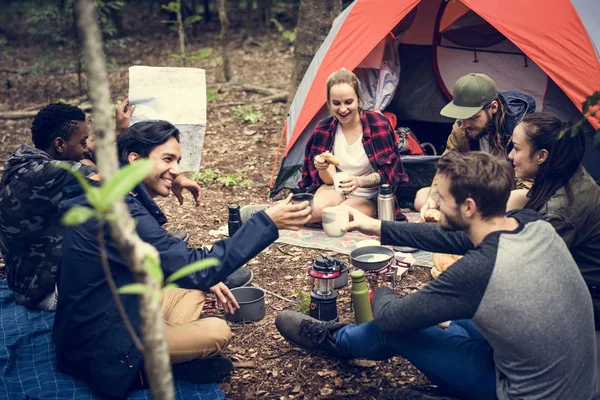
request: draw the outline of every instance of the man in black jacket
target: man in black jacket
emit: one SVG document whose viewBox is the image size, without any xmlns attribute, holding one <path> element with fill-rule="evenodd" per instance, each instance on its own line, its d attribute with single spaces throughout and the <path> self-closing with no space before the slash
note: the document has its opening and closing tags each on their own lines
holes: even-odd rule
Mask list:
<svg viewBox="0 0 600 400">
<path fill-rule="evenodd" d="M 231 361 L 218 355 L 228 343 L 232 335 L 226 322 L 218 318 L 199 318 L 204 304 L 204 291 L 213 291 L 230 312 L 237 303 L 228 288 L 220 282 L 239 268 L 278 238 L 278 229 L 297 229 L 307 222 L 311 211 L 308 202 L 292 205 L 288 199 L 251 217 L 231 238 L 215 242 L 211 249 L 189 248 L 183 241 L 172 238 L 161 226 L 167 219 L 151 198 L 158 196 L 166 196 L 179 173 L 178 164 L 180 158 L 179 131 L 167 121 L 144 121 L 131 126 L 120 137 L 118 142 L 121 163 L 133 163 L 142 156 L 153 160 L 154 169 L 126 200 L 131 214 L 137 223 L 136 228 L 140 238 L 158 250 L 164 275 L 168 276 L 187 264 L 209 257 L 218 258 L 220 266 L 196 272 L 176 281 L 181 289 L 167 291 L 163 299 L 166 339 L 170 354 L 175 378 L 201 383 L 223 380 L 232 369 Z M 68 228 L 65 235 L 58 285 L 60 293 L 53 332 L 59 369 L 83 379 L 94 389 L 110 396 L 125 397 L 130 390 L 144 386 L 143 355 L 134 345 L 113 301 L 100 264 L 100 251 L 97 234 L 98 221 L 92 219 L 80 226 Z M 112 275 L 118 288 L 134 280 L 125 262 L 117 250 L 108 230 L 106 230 L 106 248 Z M 122 300 L 129 319 L 139 335 L 140 320 L 137 296 L 123 296 Z M 65 210 L 76 204 L 86 204 L 85 198 L 77 187 L 78 196 L 69 195 L 70 199 L 60 204 Z"/>
</svg>

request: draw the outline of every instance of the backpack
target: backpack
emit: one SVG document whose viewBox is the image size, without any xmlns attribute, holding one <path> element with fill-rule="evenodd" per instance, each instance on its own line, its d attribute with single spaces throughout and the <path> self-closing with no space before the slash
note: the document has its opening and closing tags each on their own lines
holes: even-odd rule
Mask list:
<svg viewBox="0 0 600 400">
<path fill-rule="evenodd" d="M 422 156 L 425 154 L 423 149 L 420 143 L 410 128 L 406 127 L 400 127 L 395 130 L 397 139 L 398 147 L 400 154 L 407 155 L 413 155 Z"/>
</svg>

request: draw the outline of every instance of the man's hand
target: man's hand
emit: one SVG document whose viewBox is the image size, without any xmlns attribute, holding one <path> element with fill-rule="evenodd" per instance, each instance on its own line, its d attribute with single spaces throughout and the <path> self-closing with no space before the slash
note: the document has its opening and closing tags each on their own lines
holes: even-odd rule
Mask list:
<svg viewBox="0 0 600 400">
<path fill-rule="evenodd" d="M 308 206 L 310 202 L 306 201 L 295 204 L 290 203 L 292 195 L 289 195 L 286 199 L 278 203 L 274 206 L 268 208 L 265 212 L 277 227 L 279 229 L 298 230 L 310 220 L 312 209 Z"/>
<path fill-rule="evenodd" d="M 426 222 L 426 215 L 428 210 L 433 209 L 437 209 L 437 205 L 435 200 L 430 197 L 427 200 L 423 206 L 420 211 L 420 217 L 423 222 Z"/>
<path fill-rule="evenodd" d="M 355 209 L 350 207 L 346 207 L 349 213 L 352 218 L 352 221 L 348 225 L 340 227 L 343 232 L 348 232 L 353 230 L 357 230 L 366 235 L 379 236 L 381 235 L 381 221 L 377 219 L 371 218 L 366 215 Z"/>
<path fill-rule="evenodd" d="M 116 120 L 116 132 L 117 138 L 125 129 L 129 128 L 131 116 L 135 109 L 135 105 L 129 105 L 128 99 L 124 99 L 117 108 L 115 112 Z"/>
<path fill-rule="evenodd" d="M 173 193 L 176 197 L 182 206 L 184 202 L 184 199 L 182 193 L 184 189 L 189 191 L 192 195 L 194 199 L 196 208 L 200 205 L 201 195 L 201 186 L 197 182 L 182 175 L 179 175 L 175 180 L 171 189 Z"/>
<path fill-rule="evenodd" d="M 223 308 L 226 313 L 233 314 L 235 310 L 241 308 L 228 287 L 224 283 L 220 282 L 210 288 L 210 291 L 216 295 L 218 301 L 218 305 Z"/>
</svg>

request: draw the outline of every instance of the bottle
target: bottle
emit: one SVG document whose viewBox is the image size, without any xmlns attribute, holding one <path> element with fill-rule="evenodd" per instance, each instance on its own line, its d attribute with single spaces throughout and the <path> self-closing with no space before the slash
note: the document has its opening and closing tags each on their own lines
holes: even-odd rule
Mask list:
<svg viewBox="0 0 600 400">
<path fill-rule="evenodd" d="M 228 219 L 228 230 L 229 238 L 233 236 L 241 226 L 240 207 L 238 204 L 230 204 L 228 207 L 229 214 Z"/>
<path fill-rule="evenodd" d="M 357 325 L 367 322 L 373 319 L 372 309 L 371 305 L 369 289 L 365 278 L 365 274 L 363 270 L 356 270 L 350 273 L 352 281 L 351 297 L 353 310 L 354 311 L 355 319 Z"/>
<path fill-rule="evenodd" d="M 391 188 L 390 184 L 382 184 L 379 189 L 377 200 L 377 206 L 378 216 L 379 220 L 384 221 L 395 221 L 395 216 L 394 199 Z"/>
</svg>

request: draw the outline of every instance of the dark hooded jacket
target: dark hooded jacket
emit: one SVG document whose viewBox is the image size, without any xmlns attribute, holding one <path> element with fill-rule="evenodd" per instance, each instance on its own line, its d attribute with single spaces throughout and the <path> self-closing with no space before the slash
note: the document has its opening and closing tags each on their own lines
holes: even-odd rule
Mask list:
<svg viewBox="0 0 600 400">
<path fill-rule="evenodd" d="M 66 228 L 58 280 L 59 295 L 53 332 L 58 368 L 62 371 L 83 379 L 95 390 L 114 397 L 125 397 L 131 389 L 140 383 L 140 376 L 143 366 L 143 355 L 135 346 L 123 323 L 113 299 L 102 269 L 98 241 L 98 222 L 94 219 L 79 226 Z M 218 258 L 220 266 L 203 270 L 184 277 L 176 282 L 181 288 L 207 290 L 224 279 L 278 238 L 278 229 L 264 211 L 257 214 L 246 222 L 241 227 L 231 238 L 217 241 L 210 250 L 199 248 L 189 248 L 185 242 L 170 235 L 160 226 L 166 222 L 165 216 L 143 187 L 139 186 L 134 193 L 125 197 L 131 215 L 136 221 L 136 230 L 141 239 L 155 247 L 160 255 L 161 265 L 165 278 L 186 265 L 208 257 Z M 132 283 L 133 277 L 116 247 L 109 230 L 105 228 L 106 249 L 112 275 L 117 287 Z M 125 294 L 121 299 L 129 319 L 139 336 L 141 322 L 139 313 L 138 296 Z M 74 205 L 87 205 L 84 195 L 77 195 L 69 186 L 60 207 L 62 213 Z"/>
<path fill-rule="evenodd" d="M 8 161 L 0 185 L 0 249 L 6 264 L 8 285 L 15 295 L 17 302 L 32 308 L 54 291 L 55 282 L 63 235 L 63 228 L 58 219 L 58 204 L 62 197 L 62 190 L 66 180 L 71 180 L 71 174 L 65 170 L 57 167 L 56 162 L 45 152 L 24 143 Z M 94 175 L 95 169 L 74 161 L 73 167 L 87 176 Z"/>
</svg>

